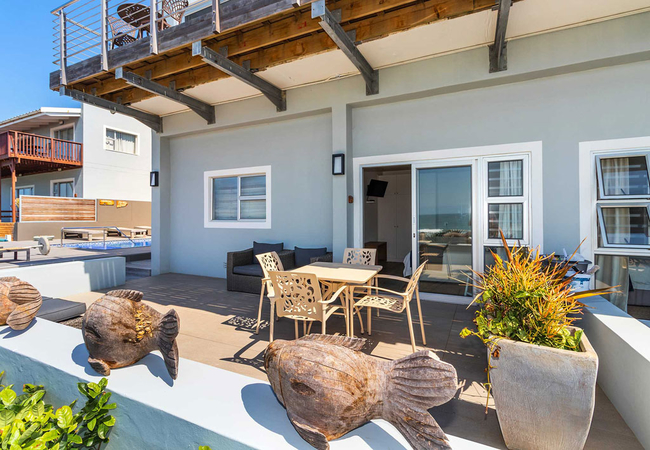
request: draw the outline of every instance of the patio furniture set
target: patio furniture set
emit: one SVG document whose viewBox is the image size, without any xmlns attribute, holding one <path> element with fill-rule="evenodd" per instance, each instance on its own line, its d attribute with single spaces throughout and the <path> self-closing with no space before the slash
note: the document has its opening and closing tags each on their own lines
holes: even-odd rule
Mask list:
<svg viewBox="0 0 650 450">
<path fill-rule="evenodd" d="M 258 334 L 261 321 L 262 309 L 265 293 L 271 304 L 270 319 L 270 342 L 273 342 L 275 315 L 294 320 L 296 340 L 299 336 L 299 322 L 303 322 L 303 334 L 310 334 L 312 323 L 321 322 L 323 335 L 327 333 L 327 320 L 334 315 L 344 316 L 347 336 L 354 337 L 354 316 L 358 317 L 361 333 L 365 333 L 361 311 L 365 307 L 367 311 L 367 332 L 371 336 L 372 324 L 372 308 L 385 310 L 396 313 L 406 313 L 412 347 L 416 352 L 415 338 L 410 308 L 410 303 L 414 296 L 417 303 L 423 345 L 426 345 L 419 292 L 418 282 L 424 268 L 424 264 L 418 267 L 410 279 L 396 276 L 380 274 L 382 266 L 376 265 L 377 249 L 347 248 L 344 253 L 343 262 L 339 263 L 328 261 L 314 261 L 293 269 L 286 270 L 283 260 L 278 252 L 272 251 L 255 255 L 263 272 L 256 330 Z M 379 287 L 379 279 L 388 279 L 400 281 L 405 284 L 405 289 L 400 292 Z M 284 252 L 285 261 L 288 253 Z"/>
<path fill-rule="evenodd" d="M 112 38 L 112 48 L 121 47 L 133 42 L 143 37 L 145 32 L 150 34 L 150 8 L 141 3 L 123 3 L 117 9 L 118 18 L 112 15 L 108 16 L 108 22 L 111 30 Z M 163 30 L 172 26 L 164 17 L 165 15 L 171 18 L 179 24 L 182 20 L 189 5 L 189 0 L 163 0 L 161 10 L 163 11 L 157 13 L 159 31 Z"/>
</svg>

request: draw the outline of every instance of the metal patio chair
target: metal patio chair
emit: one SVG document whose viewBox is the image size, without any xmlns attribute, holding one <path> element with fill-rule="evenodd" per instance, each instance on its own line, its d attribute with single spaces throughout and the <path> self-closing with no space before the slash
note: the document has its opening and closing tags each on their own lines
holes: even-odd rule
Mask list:
<svg viewBox="0 0 650 450">
<path fill-rule="evenodd" d="M 119 17 L 108 16 L 108 20 L 112 36 L 112 48 L 121 47 L 136 41 L 137 39 L 138 30 Z"/>
<path fill-rule="evenodd" d="M 285 271 L 281 260 L 276 252 L 270 252 L 256 255 L 256 257 L 260 264 L 263 272 L 264 277 L 261 281 L 261 290 L 256 329 L 255 333 L 258 334 L 261 321 L 263 302 L 265 290 L 270 301 L 272 304 L 274 302 L 275 294 L 269 275 L 270 272 L 280 272 Z M 271 333 L 271 342 L 272 340 L 272 331 Z M 273 326 L 272 324 L 271 324 L 271 331 Z"/>
<path fill-rule="evenodd" d="M 419 318 L 423 341 L 423 345 L 426 345 L 418 284 L 420 278 L 426 263 L 422 263 L 416 270 L 410 279 L 388 275 L 377 275 L 377 278 L 386 278 L 399 280 L 407 283 L 406 289 L 402 292 L 398 292 L 391 290 L 374 286 L 370 287 L 364 286 L 353 288 L 357 290 L 365 289 L 366 294 L 354 303 L 354 309 L 358 311 L 362 307 L 383 309 L 392 312 L 399 313 L 406 311 L 410 336 L 413 352 L 417 352 L 415 342 L 410 305 L 410 303 L 415 292 L 417 303 Z M 371 314 L 368 314 L 368 334 L 371 335 Z"/>
<path fill-rule="evenodd" d="M 273 285 L 274 297 L 271 303 L 270 334 L 270 343 L 273 339 L 274 308 L 277 309 L 277 316 L 295 319 L 295 338 L 299 338 L 298 321 L 303 321 L 304 325 L 308 322 L 312 323 L 317 321 L 322 323 L 322 334 L 326 334 L 326 321 L 340 309 L 348 325 L 347 309 L 344 305 L 334 303 L 348 286 L 342 286 L 328 299 L 324 301 L 318 278 L 313 274 L 273 271 L 268 274 Z"/>
<path fill-rule="evenodd" d="M 179 24 L 181 23 L 184 16 L 186 8 L 188 8 L 189 4 L 189 0 L 162 0 L 162 10 L 165 15 L 172 18 L 174 20 Z M 163 29 L 171 27 L 175 25 L 170 24 L 165 20 L 161 20 L 161 28 Z"/>
</svg>

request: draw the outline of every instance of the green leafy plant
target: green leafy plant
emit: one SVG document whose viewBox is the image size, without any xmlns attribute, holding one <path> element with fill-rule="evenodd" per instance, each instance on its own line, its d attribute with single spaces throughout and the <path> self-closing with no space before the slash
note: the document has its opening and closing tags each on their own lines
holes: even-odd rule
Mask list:
<svg viewBox="0 0 650 450">
<path fill-rule="evenodd" d="M 74 414 L 73 409 L 76 404 L 76 400 L 69 405 L 65 405 L 55 410 L 52 405 L 46 404 L 43 399 L 46 393 L 43 386 L 27 384 L 23 385 L 23 393 L 19 395 L 13 390 L 13 385 L 4 386 L 0 383 L 0 449 L 5 450 L 16 450 L 20 449 L 35 450 L 50 449 L 55 450 L 87 448 L 96 450 L 109 441 L 108 435 L 115 422 L 114 416 L 109 415 L 109 411 L 117 407 L 115 403 L 108 404 L 111 394 L 106 392 L 107 380 L 103 379 L 98 383 L 78 383 L 78 389 L 86 398 L 85 404 L 78 413 Z M 5 373 L 0 371 L 0 382 Z"/>
<path fill-rule="evenodd" d="M 610 292 L 614 288 L 609 288 L 575 292 L 571 290 L 570 285 L 574 277 L 566 275 L 571 268 L 570 264 L 552 264 L 553 255 L 542 257 L 537 249 L 533 251 L 525 247 L 509 247 L 502 231 L 501 236 L 507 258 L 505 262 L 497 253 L 491 252 L 496 263 L 484 273 L 474 272 L 475 287 L 480 291 L 472 303 L 480 306 L 476 312 L 474 322 L 476 329 L 463 328 L 460 337 L 477 336 L 488 348 L 487 383 L 484 384 L 488 398 L 491 392 L 490 373 L 492 357 L 498 358 L 500 349 L 497 342 L 501 339 L 507 339 L 544 346 L 572 351 L 580 351 L 580 343 L 583 333 L 580 329 L 571 328 L 585 306 L 580 299 Z M 486 415 L 489 408 L 486 402 Z M 569 259 L 576 255 L 576 250 Z"/>
<path fill-rule="evenodd" d="M 477 330 L 463 329 L 460 335 L 464 338 L 473 334 L 487 344 L 495 339 L 503 338 L 560 349 L 579 351 L 582 331 L 578 329 L 574 331 L 570 328 L 586 306 L 578 300 L 607 292 L 612 292 L 610 288 L 576 292 L 571 290 L 570 286 L 573 276 L 566 276 L 571 267 L 567 264 L 551 264 L 553 255 L 542 257 L 538 250 L 532 251 L 525 247 L 509 247 L 502 232 L 502 239 L 507 257 L 505 261 L 493 252 L 495 263 L 484 273 L 474 272 L 476 283 L 479 293 L 472 302 L 480 305 L 474 320 Z"/>
</svg>

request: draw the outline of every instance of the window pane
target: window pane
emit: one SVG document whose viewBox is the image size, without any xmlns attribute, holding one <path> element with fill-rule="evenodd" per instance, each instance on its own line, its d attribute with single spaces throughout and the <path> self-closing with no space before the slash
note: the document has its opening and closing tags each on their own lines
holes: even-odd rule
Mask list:
<svg viewBox="0 0 650 450">
<path fill-rule="evenodd" d="M 266 178 L 265 174 L 260 176 L 242 177 L 241 180 L 241 196 L 261 196 L 266 195 Z"/>
<path fill-rule="evenodd" d="M 523 204 L 488 204 L 488 237 L 491 239 L 500 239 L 501 237 L 499 230 L 503 231 L 506 239 L 523 239 Z"/>
<path fill-rule="evenodd" d="M 237 198 L 238 196 L 237 177 L 232 177 L 228 178 L 217 178 L 213 179 L 213 207 L 212 220 L 237 220 Z"/>
<path fill-rule="evenodd" d="M 523 195 L 523 160 L 516 160 L 514 161 L 500 161 L 488 163 L 488 197 L 519 196 Z"/>
<path fill-rule="evenodd" d="M 650 221 L 648 215 L 648 210 L 644 205 L 637 207 L 627 207 L 601 208 L 607 241 L 611 244 L 628 245 L 650 245 Z"/>
<path fill-rule="evenodd" d="M 489 246 L 484 248 L 484 271 L 487 271 L 487 269 L 495 264 L 495 260 L 492 254 L 492 251 L 505 261 L 507 260 L 507 255 L 504 247 Z"/>
<path fill-rule="evenodd" d="M 240 215 L 241 219 L 256 220 L 262 220 L 266 219 L 266 200 L 242 200 L 240 206 Z"/>
<path fill-rule="evenodd" d="M 617 158 L 604 158 L 600 159 L 602 175 L 603 191 L 606 196 L 620 196 L 629 195 L 633 196 L 642 195 L 650 195 L 650 187 L 646 157 L 643 155 L 638 156 Z"/>
</svg>

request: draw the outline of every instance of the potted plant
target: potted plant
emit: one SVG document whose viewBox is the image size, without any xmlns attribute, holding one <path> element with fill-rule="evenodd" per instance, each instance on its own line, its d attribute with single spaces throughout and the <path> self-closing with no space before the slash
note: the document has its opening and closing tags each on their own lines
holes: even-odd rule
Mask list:
<svg viewBox="0 0 650 450">
<path fill-rule="evenodd" d="M 505 261 L 493 253 L 495 264 L 484 273 L 474 273 L 479 293 L 473 302 L 479 305 L 474 321 L 477 330 L 463 329 L 461 337 L 475 335 L 488 346 L 488 393 L 493 395 L 500 426 L 507 448 L 522 450 L 559 449 L 568 450 L 583 448 L 590 428 L 595 402 L 595 392 L 598 358 L 582 329 L 572 326 L 585 305 L 578 299 L 604 293 L 606 289 L 579 292 L 573 292 L 570 288 L 571 277 L 566 276 L 571 266 L 552 264 L 551 257 L 541 257 L 538 250 L 532 251 L 524 247 L 509 248 L 502 233 L 502 239 L 507 257 Z"/>
</svg>

